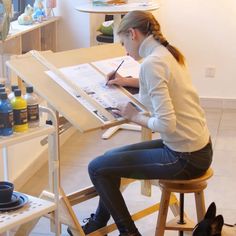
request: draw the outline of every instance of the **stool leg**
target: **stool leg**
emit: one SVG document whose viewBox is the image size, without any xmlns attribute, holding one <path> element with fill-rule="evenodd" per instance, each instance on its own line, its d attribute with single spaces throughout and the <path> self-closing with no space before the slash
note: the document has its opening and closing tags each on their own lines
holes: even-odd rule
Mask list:
<svg viewBox="0 0 236 236">
<path fill-rule="evenodd" d="M 202 219 L 203 219 L 206 212 L 205 204 L 204 193 L 205 192 L 202 191 L 195 193 L 195 201 L 196 205 L 197 217 L 199 223 Z"/>
<path fill-rule="evenodd" d="M 155 236 L 164 236 L 165 227 L 166 223 L 166 221 L 168 210 L 169 205 L 170 197 L 171 192 L 163 188 L 162 191 L 161 199 L 160 203 L 160 207 L 157 222 Z"/>
<path fill-rule="evenodd" d="M 185 225 L 184 216 L 184 193 L 180 193 L 180 217 L 178 223 L 179 224 L 183 225 L 184 223 Z M 179 236 L 183 236 L 184 231 L 183 233 L 183 231 L 179 231 Z"/>
<path fill-rule="evenodd" d="M 179 224 L 185 224 L 184 217 L 184 194 L 182 193 L 180 193 L 180 203 L 179 201 L 180 205 L 180 217 L 178 223 Z"/>
</svg>

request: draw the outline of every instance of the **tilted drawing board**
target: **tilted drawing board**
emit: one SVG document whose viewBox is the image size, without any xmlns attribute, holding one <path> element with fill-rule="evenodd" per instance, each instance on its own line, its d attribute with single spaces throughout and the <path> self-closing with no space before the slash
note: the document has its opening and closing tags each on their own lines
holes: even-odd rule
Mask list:
<svg viewBox="0 0 236 236">
<path fill-rule="evenodd" d="M 112 120 L 109 125 L 103 123 L 96 117 L 92 114 L 72 96 L 69 94 L 60 86 L 47 75 L 45 73 L 48 69 L 34 57 L 29 53 L 21 56 L 17 56 L 6 63 L 14 73 L 28 84 L 32 85 L 37 93 L 44 99 L 57 111 L 62 115 L 74 126 L 81 132 L 85 132 L 103 127 L 107 127 L 124 122 L 122 121 Z M 117 57 L 125 55 L 125 51 L 121 45 L 117 44 L 112 44 L 108 45 L 102 45 L 89 48 L 84 48 L 56 53 L 48 52 L 41 53 L 45 59 L 57 68 L 76 65 L 84 63 L 89 63 L 94 61 Z"/>
</svg>

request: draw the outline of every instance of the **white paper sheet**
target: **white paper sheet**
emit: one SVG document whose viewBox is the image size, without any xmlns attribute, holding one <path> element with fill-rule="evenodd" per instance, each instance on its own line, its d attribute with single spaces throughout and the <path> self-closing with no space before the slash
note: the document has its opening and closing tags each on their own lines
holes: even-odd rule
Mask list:
<svg viewBox="0 0 236 236">
<path fill-rule="evenodd" d="M 111 72 L 116 70 L 116 69 L 123 59 L 124 61 L 124 62 L 120 68 L 119 67 L 118 73 L 122 76 L 126 77 L 131 76 L 135 78 L 139 78 L 139 74 L 140 66 L 139 62 L 135 61 L 132 57 L 128 56 L 122 56 L 124 57 L 120 57 L 109 59 L 97 61 L 90 63 L 93 65 L 106 75 Z"/>
<path fill-rule="evenodd" d="M 115 119 L 121 119 L 121 117 L 114 113 L 113 110 L 117 105 L 117 103 L 125 103 L 133 101 L 116 86 L 106 86 L 106 81 L 103 75 L 94 68 L 89 64 L 80 64 L 80 65 L 68 67 L 61 68 L 60 71 L 69 79 L 75 83 L 85 92 L 110 113 L 112 114 Z M 77 99 L 81 104 L 98 117 L 104 122 L 107 122 L 108 120 L 103 114 L 99 114 L 95 107 L 78 94 L 75 88 L 70 87 L 62 78 L 60 78 L 50 71 L 45 72 L 56 82 L 69 93 Z M 141 110 L 138 106 L 137 108 Z"/>
</svg>

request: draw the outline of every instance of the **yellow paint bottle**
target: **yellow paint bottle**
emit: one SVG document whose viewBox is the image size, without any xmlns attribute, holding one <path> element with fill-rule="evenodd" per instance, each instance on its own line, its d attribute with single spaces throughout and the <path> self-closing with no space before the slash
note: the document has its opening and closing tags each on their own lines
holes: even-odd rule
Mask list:
<svg viewBox="0 0 236 236">
<path fill-rule="evenodd" d="M 21 97 L 21 90 L 17 89 L 13 91 L 15 96 L 11 101 L 11 103 L 13 110 L 14 123 L 13 130 L 16 132 L 23 132 L 27 130 L 28 130 L 28 126 L 27 111 L 27 103 L 25 99 Z"/>
</svg>

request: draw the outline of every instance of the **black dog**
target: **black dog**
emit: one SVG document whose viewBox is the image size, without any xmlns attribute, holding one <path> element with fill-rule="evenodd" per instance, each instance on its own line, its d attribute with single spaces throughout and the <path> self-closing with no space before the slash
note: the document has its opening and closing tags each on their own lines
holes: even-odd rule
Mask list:
<svg viewBox="0 0 236 236">
<path fill-rule="evenodd" d="M 209 206 L 209 207 L 203 220 L 196 225 L 193 231 L 193 236 L 221 236 L 222 228 L 224 224 L 224 220 L 222 215 L 220 215 L 216 216 L 216 206 L 214 202 Z"/>
</svg>

